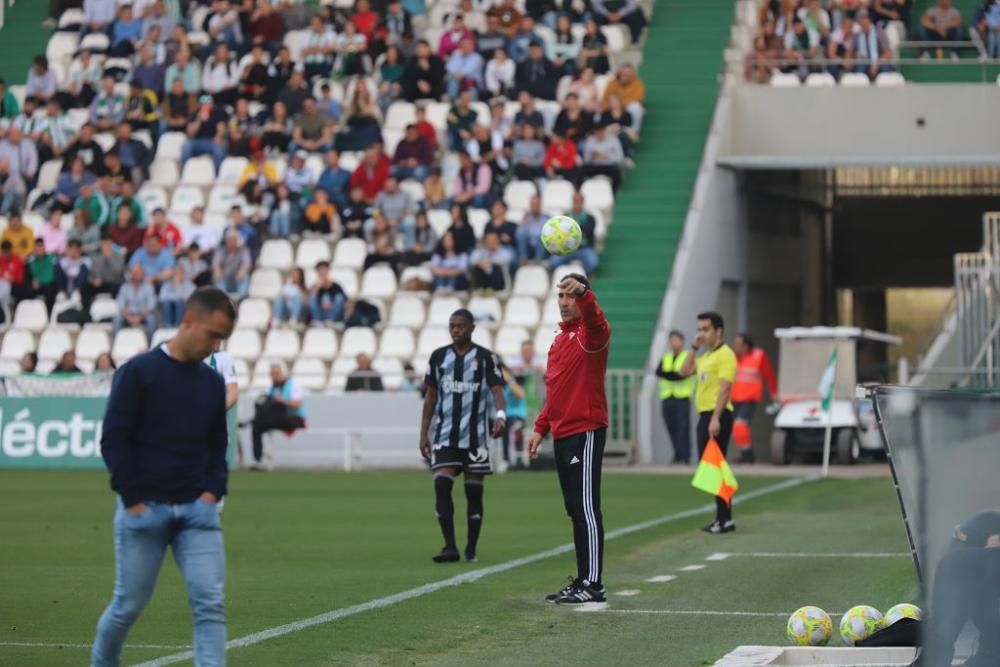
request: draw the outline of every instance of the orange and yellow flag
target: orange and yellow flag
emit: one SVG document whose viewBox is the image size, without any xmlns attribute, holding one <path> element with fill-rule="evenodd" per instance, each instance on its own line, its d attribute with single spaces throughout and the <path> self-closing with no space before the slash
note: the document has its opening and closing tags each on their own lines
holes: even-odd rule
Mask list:
<svg viewBox="0 0 1000 667">
<path fill-rule="evenodd" d="M 709 494 L 723 498 L 729 504 L 738 489 L 738 483 L 729 466 L 715 438 L 709 440 L 692 481 L 692 486 Z"/>
</svg>

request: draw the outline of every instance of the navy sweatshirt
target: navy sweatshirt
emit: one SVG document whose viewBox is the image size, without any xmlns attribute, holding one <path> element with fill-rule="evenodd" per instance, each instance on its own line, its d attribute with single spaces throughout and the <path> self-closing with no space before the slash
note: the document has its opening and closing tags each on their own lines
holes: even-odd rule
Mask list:
<svg viewBox="0 0 1000 667">
<path fill-rule="evenodd" d="M 111 488 L 119 494 L 127 507 L 145 501 L 179 503 L 190 502 L 207 490 L 221 499 L 226 492 L 228 474 L 226 455 L 228 441 L 224 381 L 217 372 L 202 362 L 183 363 L 170 357 L 160 346 L 130 360 L 115 373 L 103 423 L 102 454 L 111 476 Z"/>
</svg>

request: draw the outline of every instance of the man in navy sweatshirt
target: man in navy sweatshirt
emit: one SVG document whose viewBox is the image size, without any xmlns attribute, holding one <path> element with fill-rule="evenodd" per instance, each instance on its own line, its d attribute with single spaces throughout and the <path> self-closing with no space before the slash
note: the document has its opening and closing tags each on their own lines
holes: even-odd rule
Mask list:
<svg viewBox="0 0 1000 667">
<path fill-rule="evenodd" d="M 116 575 L 112 601 L 99 620 L 91 658 L 92 667 L 118 666 L 126 635 L 151 596 L 167 547 L 171 547 L 185 580 L 194 616 L 194 659 L 197 667 L 224 666 L 226 634 L 224 610 L 225 558 L 217 503 L 227 493 L 227 463 L 226 389 L 222 377 L 202 361 L 232 332 L 237 315 L 233 304 L 224 292 L 210 286 L 196 290 L 187 300 L 178 334 L 166 343 L 129 361 L 116 372 L 106 409 L 101 446 L 112 488 L 119 496 L 113 523 Z"/>
</svg>

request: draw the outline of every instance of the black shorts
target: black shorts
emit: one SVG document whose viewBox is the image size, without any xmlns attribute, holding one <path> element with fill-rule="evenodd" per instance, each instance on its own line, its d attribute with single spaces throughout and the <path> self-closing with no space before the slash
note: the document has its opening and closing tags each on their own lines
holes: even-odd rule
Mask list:
<svg viewBox="0 0 1000 667">
<path fill-rule="evenodd" d="M 738 402 L 734 404 L 733 416 L 736 421 L 740 421 L 751 422 L 757 403 L 755 402 Z"/>
<path fill-rule="evenodd" d="M 491 474 L 492 470 L 488 447 L 480 446 L 475 452 L 465 449 L 446 446 L 432 449 L 431 456 L 431 469 L 435 470 L 443 468 L 457 468 L 466 473 L 481 475 Z"/>
</svg>

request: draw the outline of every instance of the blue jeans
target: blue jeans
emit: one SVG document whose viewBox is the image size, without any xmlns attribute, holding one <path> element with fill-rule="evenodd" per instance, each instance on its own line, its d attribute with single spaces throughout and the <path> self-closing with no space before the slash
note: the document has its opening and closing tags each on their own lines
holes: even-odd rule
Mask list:
<svg viewBox="0 0 1000 667">
<path fill-rule="evenodd" d="M 549 265 L 550 271 L 574 261 L 576 261 L 583 265 L 586 275 L 590 276 L 595 273 L 599 265 L 599 258 L 596 251 L 593 247 L 587 246 L 565 256 L 558 256 L 554 255 L 549 258 Z"/>
<path fill-rule="evenodd" d="M 519 262 L 523 262 L 529 260 L 540 260 L 544 259 L 546 252 L 543 247 L 540 238 L 540 227 L 536 225 L 528 226 L 518 226 L 515 238 L 516 242 Z"/>
<path fill-rule="evenodd" d="M 295 217 L 295 205 L 293 204 L 286 213 L 276 206 L 272 212 L 270 218 L 270 231 L 272 238 L 288 238 L 293 232 L 293 219 Z"/>
<path fill-rule="evenodd" d="M 128 513 L 119 498 L 113 523 L 116 576 L 112 601 L 100 617 L 91 657 L 91 667 L 117 667 L 128 632 L 151 597 L 166 550 L 170 547 L 184 579 L 194 618 L 194 644 L 195 664 L 199 667 L 217 667 L 225 664 L 226 627 L 224 605 L 225 559 L 219 512 L 215 504 L 199 501 L 181 504 L 148 503 L 145 511 L 136 515 Z"/>
<path fill-rule="evenodd" d="M 309 309 L 311 318 L 313 322 L 321 322 L 325 321 L 336 322 L 342 321 L 343 317 L 344 303 L 344 296 L 339 294 L 331 301 L 324 299 L 322 303 L 320 299 L 315 293 L 309 300 Z"/>
<path fill-rule="evenodd" d="M 244 298 L 248 295 L 249 277 L 245 276 L 244 278 L 238 280 L 234 277 L 227 278 L 225 277 L 216 281 L 216 287 L 221 290 L 230 294 L 236 294 L 240 299 Z"/>
<path fill-rule="evenodd" d="M 211 156 L 215 165 L 216 172 L 218 172 L 221 164 L 224 160 L 226 156 L 226 150 L 224 146 L 216 143 L 213 139 L 195 138 L 190 138 L 183 144 L 181 158 L 181 165 L 183 165 L 188 159 L 206 154 Z"/>
<path fill-rule="evenodd" d="M 180 300 L 167 300 L 161 302 L 161 322 L 164 327 L 178 327 L 181 321 L 184 307 L 184 302 Z"/>
<path fill-rule="evenodd" d="M 284 294 L 278 297 L 275 302 L 273 308 L 273 315 L 274 319 L 280 322 L 285 322 L 290 321 L 297 322 L 302 321 L 304 302 L 302 295 L 294 292 L 290 297 Z"/>
<path fill-rule="evenodd" d="M 400 181 L 408 179 L 415 179 L 423 184 L 429 173 L 429 166 L 425 165 L 419 165 L 415 167 L 405 167 L 396 165 L 392 167 L 392 174 Z"/>
</svg>

